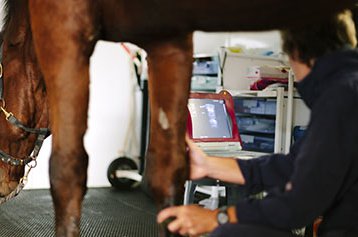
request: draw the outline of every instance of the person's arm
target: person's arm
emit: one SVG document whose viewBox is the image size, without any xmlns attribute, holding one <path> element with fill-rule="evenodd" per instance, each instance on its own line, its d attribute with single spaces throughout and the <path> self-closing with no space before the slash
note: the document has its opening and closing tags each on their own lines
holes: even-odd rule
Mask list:
<svg viewBox="0 0 358 237">
<path fill-rule="evenodd" d="M 230 158 L 214 157 L 209 156 L 207 159 L 206 167 L 207 173 L 207 177 L 213 178 L 214 179 L 218 179 L 222 181 L 239 184 L 243 185 L 245 184 L 245 180 L 242 173 L 240 168 L 237 162 L 234 158 Z"/>
<path fill-rule="evenodd" d="M 199 179 L 206 177 L 217 179 L 227 182 L 239 184 L 244 184 L 245 182 L 241 171 L 235 159 L 231 158 L 214 157 L 206 155 L 197 145 L 186 136 L 186 142 L 188 146 L 189 151 L 190 163 L 190 178 L 194 180 Z"/>
<path fill-rule="evenodd" d="M 223 181 L 242 185 L 246 185 L 250 193 L 252 193 L 276 186 L 283 186 L 288 180 L 292 173 L 294 160 L 295 149 L 292 149 L 292 154 L 290 155 L 275 154 L 249 160 L 243 160 L 231 158 L 215 157 L 208 156 L 187 137 L 185 138 L 189 149 L 190 165 L 190 178 L 195 180 L 207 177 Z"/>
</svg>

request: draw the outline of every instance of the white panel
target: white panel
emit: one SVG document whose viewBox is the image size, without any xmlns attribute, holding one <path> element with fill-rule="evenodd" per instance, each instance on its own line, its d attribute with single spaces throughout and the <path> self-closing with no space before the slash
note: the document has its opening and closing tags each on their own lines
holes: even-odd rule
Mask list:
<svg viewBox="0 0 358 237">
<path fill-rule="evenodd" d="M 278 31 L 249 32 L 217 32 L 211 33 L 199 31 L 195 31 L 193 39 L 194 45 L 194 53 L 205 53 L 207 54 L 218 53 L 220 47 L 227 47 L 231 46 L 236 47 L 238 46 L 246 49 L 252 52 L 258 49 L 262 49 L 271 50 L 275 52 L 281 52 L 281 41 L 280 36 Z"/>
</svg>

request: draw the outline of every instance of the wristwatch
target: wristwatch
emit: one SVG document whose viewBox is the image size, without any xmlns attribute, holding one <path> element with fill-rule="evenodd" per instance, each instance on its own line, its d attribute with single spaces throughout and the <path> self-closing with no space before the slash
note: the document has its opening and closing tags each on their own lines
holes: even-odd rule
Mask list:
<svg viewBox="0 0 358 237">
<path fill-rule="evenodd" d="M 227 210 L 227 206 L 224 206 L 219 208 L 219 212 L 217 214 L 217 221 L 219 225 L 223 225 L 224 224 L 229 223 L 229 218 Z"/>
</svg>

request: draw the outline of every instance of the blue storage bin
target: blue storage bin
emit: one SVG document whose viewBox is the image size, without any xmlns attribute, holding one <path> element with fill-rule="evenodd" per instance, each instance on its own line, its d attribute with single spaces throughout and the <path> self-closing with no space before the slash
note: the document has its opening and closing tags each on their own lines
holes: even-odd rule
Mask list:
<svg viewBox="0 0 358 237">
<path fill-rule="evenodd" d="M 275 119 L 271 119 L 257 118 L 253 117 L 238 116 L 236 117 L 238 128 L 239 128 L 239 132 L 253 132 L 267 134 L 274 134 L 275 132 Z"/>
<path fill-rule="evenodd" d="M 276 101 L 274 100 L 258 98 L 260 99 L 250 99 L 246 98 L 236 97 L 234 100 L 235 111 L 239 112 L 240 113 L 246 113 L 264 115 L 275 115 L 276 113 Z"/>
<path fill-rule="evenodd" d="M 242 142 L 243 150 L 254 151 L 270 153 L 273 153 L 274 151 L 274 138 L 251 135 L 241 134 L 241 138 Z"/>
<path fill-rule="evenodd" d="M 218 75 L 219 69 L 219 63 L 217 57 L 206 57 L 202 58 L 194 58 L 193 67 L 193 75 Z"/>
<path fill-rule="evenodd" d="M 191 90 L 194 91 L 208 91 L 215 92 L 218 85 L 218 77 L 202 76 L 193 76 L 191 82 Z"/>
</svg>

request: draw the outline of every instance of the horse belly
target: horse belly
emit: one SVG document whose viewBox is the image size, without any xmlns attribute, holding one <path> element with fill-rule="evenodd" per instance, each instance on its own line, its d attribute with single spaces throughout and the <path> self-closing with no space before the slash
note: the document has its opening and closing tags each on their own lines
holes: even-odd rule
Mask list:
<svg viewBox="0 0 358 237">
<path fill-rule="evenodd" d="M 354 0 L 342 0 L 338 1 L 334 0 L 302 0 L 299 4 L 295 1 L 277 0 L 221 0 L 220 2 L 209 0 L 200 1 L 184 0 L 179 1 L 157 0 L 102 0 L 100 6 L 102 19 L 101 19 L 103 39 L 113 41 L 146 41 L 160 39 L 181 35 L 195 30 L 210 31 L 229 31 L 268 30 L 290 26 L 294 26 L 304 24 L 320 18 L 334 11 L 354 6 Z M 323 3 L 325 9 L 323 12 Z"/>
</svg>

